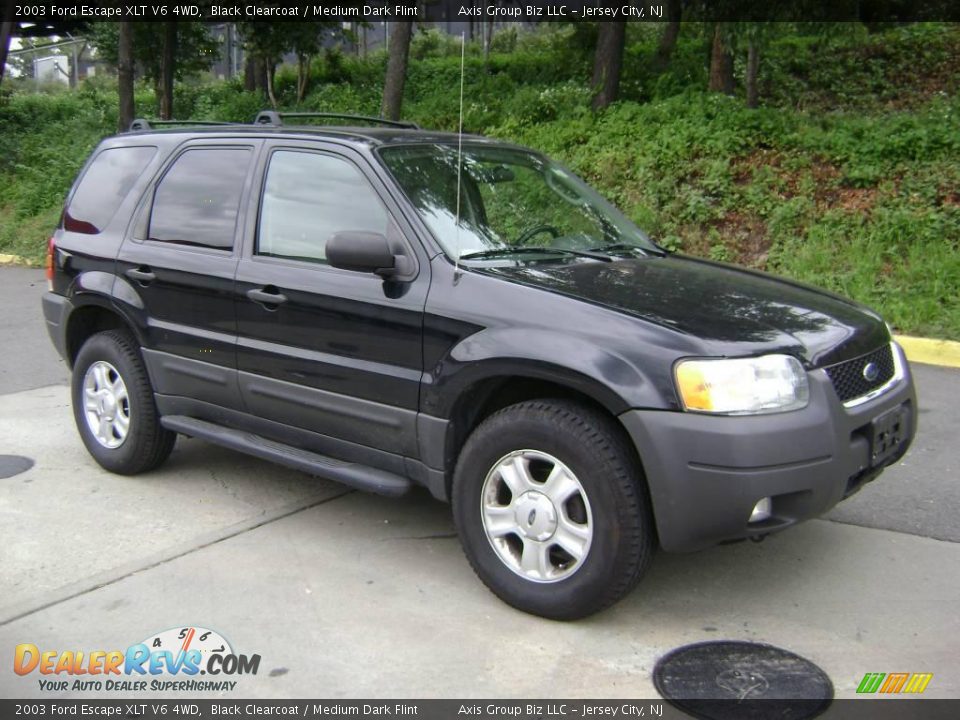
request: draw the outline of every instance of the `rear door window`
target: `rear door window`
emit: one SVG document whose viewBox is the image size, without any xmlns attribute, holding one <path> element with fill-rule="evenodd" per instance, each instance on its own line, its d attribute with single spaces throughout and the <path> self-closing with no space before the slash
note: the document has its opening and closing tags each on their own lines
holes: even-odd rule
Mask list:
<svg viewBox="0 0 960 720">
<path fill-rule="evenodd" d="M 149 240 L 227 250 L 233 248 L 238 212 L 244 186 L 253 154 L 251 148 L 197 148 L 188 150 L 178 157 L 157 185 L 154 195 L 148 234 Z"/>
<path fill-rule="evenodd" d="M 137 146 L 105 149 L 97 155 L 86 170 L 64 213 L 64 230 L 87 234 L 97 234 L 103 231 L 112 219 L 117 210 L 156 153 L 157 148 L 152 146 Z"/>
</svg>

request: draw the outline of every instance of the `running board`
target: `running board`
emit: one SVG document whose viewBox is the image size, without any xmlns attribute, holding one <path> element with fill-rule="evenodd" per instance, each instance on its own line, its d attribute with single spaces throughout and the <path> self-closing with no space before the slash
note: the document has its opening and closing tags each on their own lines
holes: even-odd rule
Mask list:
<svg viewBox="0 0 960 720">
<path fill-rule="evenodd" d="M 401 496 L 410 490 L 412 484 L 410 480 L 396 474 L 355 463 L 346 462 L 270 440 L 251 433 L 222 426 L 195 418 L 178 415 L 160 417 L 161 425 L 167 429 L 187 436 L 194 437 L 228 448 L 365 491 L 388 496 Z"/>
</svg>

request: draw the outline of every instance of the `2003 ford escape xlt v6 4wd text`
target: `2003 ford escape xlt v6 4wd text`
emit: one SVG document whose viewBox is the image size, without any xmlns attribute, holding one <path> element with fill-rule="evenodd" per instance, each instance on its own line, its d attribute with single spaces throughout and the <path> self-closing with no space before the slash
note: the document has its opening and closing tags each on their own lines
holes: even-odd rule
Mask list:
<svg viewBox="0 0 960 720">
<path fill-rule="evenodd" d="M 72 398 L 78 432 L 95 460 L 112 472 L 131 474 L 154 469 L 170 455 L 177 434 L 199 438 L 369 491 L 398 496 L 417 484 L 451 504 L 462 547 L 480 578 L 504 601 L 550 618 L 579 618 L 612 604 L 638 583 L 657 544 L 668 551 L 689 551 L 732 540 L 766 535 L 825 512 L 903 456 L 914 435 L 918 410 L 908 365 L 882 319 L 866 308 L 825 292 L 759 273 L 666 252 L 569 171 L 534 151 L 484 138 L 426 131 L 401 123 L 370 127 L 292 127 L 269 111 L 252 124 L 157 129 L 139 120 L 132 131 L 101 142 L 80 174 L 49 247 L 45 317 L 54 344 L 73 369 Z"/>
</svg>

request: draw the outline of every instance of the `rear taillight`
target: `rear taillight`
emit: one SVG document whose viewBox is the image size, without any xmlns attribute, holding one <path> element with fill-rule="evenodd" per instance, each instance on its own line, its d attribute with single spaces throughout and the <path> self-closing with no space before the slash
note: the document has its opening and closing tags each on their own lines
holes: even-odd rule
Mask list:
<svg viewBox="0 0 960 720">
<path fill-rule="evenodd" d="M 48 290 L 53 291 L 54 266 L 55 250 L 55 242 L 54 237 L 51 237 L 48 242 L 45 266 L 46 270 L 46 277 L 48 281 Z"/>
</svg>

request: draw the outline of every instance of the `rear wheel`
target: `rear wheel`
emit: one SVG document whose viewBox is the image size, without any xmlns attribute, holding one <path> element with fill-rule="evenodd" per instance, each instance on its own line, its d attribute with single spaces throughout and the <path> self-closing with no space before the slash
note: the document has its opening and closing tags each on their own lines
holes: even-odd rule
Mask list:
<svg viewBox="0 0 960 720">
<path fill-rule="evenodd" d="M 129 333 L 121 330 L 110 330 L 91 336 L 80 349 L 73 369 L 72 386 L 72 401 L 76 425 L 86 448 L 98 463 L 106 469 L 119 474 L 137 474 L 157 467 L 168 457 L 174 446 L 176 434 L 164 429 L 160 424 L 151 386 L 136 343 Z"/>
<path fill-rule="evenodd" d="M 612 419 L 584 405 L 558 400 L 523 402 L 500 411 L 485 420 L 468 439 L 459 458 L 453 484 L 453 509 L 460 539 L 467 556 L 481 580 L 504 601 L 524 611 L 554 619 L 573 619 L 592 614 L 616 602 L 635 586 L 650 562 L 655 540 L 641 471 Z"/>
</svg>

